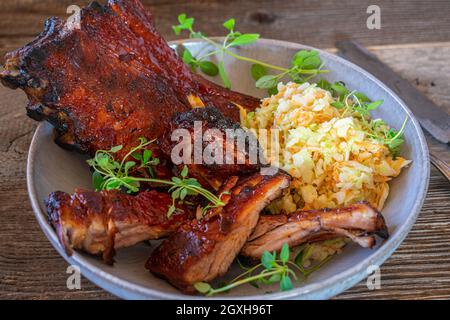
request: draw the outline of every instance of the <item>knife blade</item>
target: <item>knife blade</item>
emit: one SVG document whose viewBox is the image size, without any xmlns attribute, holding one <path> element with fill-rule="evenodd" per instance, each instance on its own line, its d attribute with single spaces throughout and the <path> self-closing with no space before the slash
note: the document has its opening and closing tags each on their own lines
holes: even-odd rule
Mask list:
<svg viewBox="0 0 450 320">
<path fill-rule="evenodd" d="M 384 83 L 400 97 L 412 111 L 414 115 L 418 120 L 423 128 L 429 132 L 434 137 L 441 142 L 446 143 L 450 143 L 450 116 L 446 111 L 439 107 L 407 81 L 401 77 L 389 67 L 378 59 L 375 55 L 371 53 L 365 48 L 353 41 L 349 40 L 335 42 L 338 49 L 338 55 L 358 65 L 373 75 Z"/>
</svg>

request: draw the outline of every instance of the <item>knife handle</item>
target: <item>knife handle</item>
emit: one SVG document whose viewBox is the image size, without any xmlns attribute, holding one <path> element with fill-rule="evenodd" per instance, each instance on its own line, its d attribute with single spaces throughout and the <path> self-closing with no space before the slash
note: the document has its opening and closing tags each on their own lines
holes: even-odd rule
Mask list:
<svg viewBox="0 0 450 320">
<path fill-rule="evenodd" d="M 450 180 L 450 168 L 449 164 L 445 162 L 441 159 L 435 154 L 431 152 L 430 153 L 430 160 L 433 165 L 446 177 L 449 182 Z"/>
</svg>

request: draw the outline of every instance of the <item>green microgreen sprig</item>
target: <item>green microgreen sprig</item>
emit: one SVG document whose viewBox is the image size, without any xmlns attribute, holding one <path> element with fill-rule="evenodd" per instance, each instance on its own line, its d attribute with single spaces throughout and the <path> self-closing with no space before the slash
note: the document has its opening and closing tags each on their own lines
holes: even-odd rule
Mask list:
<svg viewBox="0 0 450 320">
<path fill-rule="evenodd" d="M 176 203 L 185 201 L 186 196 L 193 196 L 200 195 L 209 200 L 208 209 L 226 205 L 221 199 L 206 189 L 194 178 L 188 178 L 188 167 L 184 166 L 179 177 L 172 177 L 171 180 L 166 180 L 154 178 L 154 166 L 159 164 L 159 159 L 153 157 L 152 152 L 145 148 L 155 140 L 149 141 L 145 138 L 141 137 L 137 146 L 133 148 L 124 156 L 120 162 L 115 159 L 115 154 L 120 151 L 124 147 L 121 145 L 113 147 L 109 150 L 98 150 L 93 158 L 86 161 L 94 170 L 92 177 L 93 185 L 96 191 L 117 189 L 124 190 L 128 193 L 133 193 L 139 191 L 143 182 L 160 184 L 169 186 L 169 192 L 171 193 L 172 203 L 169 207 L 167 213 L 169 217 L 176 211 Z M 148 178 L 131 175 L 132 169 L 146 169 L 152 178 Z M 131 156 L 135 161 L 129 160 Z"/>
<path fill-rule="evenodd" d="M 370 115 L 370 111 L 374 110 L 380 106 L 383 102 L 383 100 L 371 101 L 367 96 L 360 92 L 356 91 L 351 91 L 346 88 L 345 84 L 341 81 L 336 82 L 331 84 L 324 79 L 320 79 L 317 83 L 317 86 L 323 89 L 331 92 L 336 99 L 332 104 L 335 108 L 340 109 L 345 108 L 344 115 L 349 111 L 355 112 L 365 119 L 366 117 Z"/>
<path fill-rule="evenodd" d="M 270 93 L 276 93 L 276 87 L 283 77 L 289 76 L 291 80 L 297 83 L 302 83 L 308 81 L 319 74 L 330 72 L 327 70 L 322 70 L 324 65 L 319 56 L 318 52 L 313 50 L 300 50 L 293 56 L 290 68 L 282 68 L 281 72 L 273 75 L 269 75 L 266 68 L 260 64 L 254 64 L 251 69 L 252 75 L 256 82 L 256 87 L 268 89 Z"/>
<path fill-rule="evenodd" d="M 399 155 L 401 146 L 404 142 L 404 133 L 406 126 L 408 118 L 405 119 L 399 131 L 397 131 L 389 127 L 383 120 L 379 119 L 372 120 L 370 126 L 371 124 L 372 133 L 367 134 L 374 139 L 375 139 L 386 145 L 393 156 L 395 157 Z"/>
<path fill-rule="evenodd" d="M 246 271 L 235 278 L 227 284 L 218 288 L 214 288 L 209 284 L 205 282 L 198 282 L 194 284 L 195 289 L 199 292 L 207 296 L 211 296 L 215 294 L 226 292 L 238 286 L 248 283 L 255 283 L 270 284 L 279 283 L 281 291 L 286 291 L 293 288 L 291 277 L 297 280 L 297 276 L 293 270 L 290 267 L 293 263 L 289 261 L 289 248 L 287 244 L 284 244 L 280 252 L 278 260 L 276 251 L 272 253 L 265 251 L 262 256 L 261 262 L 253 267 L 247 269 Z M 252 274 L 259 269 L 263 269 L 257 274 Z"/>
<path fill-rule="evenodd" d="M 371 101 L 367 96 L 360 92 L 348 90 L 343 82 L 339 81 L 331 84 L 324 79 L 320 79 L 317 83 L 317 86 L 323 89 L 331 92 L 336 99 L 332 104 L 336 109 L 344 109 L 341 115 L 343 117 L 348 114 L 355 113 L 360 116 L 368 132 L 368 136 L 378 141 L 387 146 L 390 152 L 394 157 L 399 154 L 400 148 L 404 141 L 403 135 L 407 121 L 406 117 L 399 131 L 397 131 L 389 127 L 385 122 L 380 119 L 377 119 L 368 121 L 371 111 L 376 109 L 383 104 L 383 100 Z"/>
<path fill-rule="evenodd" d="M 209 283 L 203 282 L 198 282 L 194 284 L 194 288 L 199 292 L 207 296 L 211 296 L 220 293 L 225 293 L 236 287 L 246 284 L 250 284 L 258 288 L 260 284 L 267 285 L 278 283 L 281 291 L 287 291 L 293 289 L 294 285 L 292 280 L 299 281 L 299 278 L 294 270 L 300 272 L 300 278 L 305 279 L 313 272 L 319 269 L 330 260 L 334 256 L 329 256 L 317 264 L 310 268 L 306 268 L 302 265 L 309 259 L 314 247 L 314 244 L 306 244 L 300 247 L 299 251 L 294 261 L 290 261 L 291 254 L 288 244 L 284 243 L 277 258 L 277 252 L 264 251 L 262 255 L 260 264 L 250 267 L 245 267 L 238 259 L 237 261 L 240 267 L 245 271 L 228 283 L 214 289 Z"/>
<path fill-rule="evenodd" d="M 190 66 L 195 71 L 198 67 L 204 73 L 210 76 L 214 76 L 219 75 L 223 82 L 225 87 L 230 88 L 231 84 L 229 77 L 224 66 L 224 56 L 227 55 L 242 61 L 248 62 L 252 64 L 251 73 L 256 82 L 256 87 L 262 89 L 268 89 L 269 93 L 275 93 L 277 84 L 282 78 L 286 76 L 290 77 L 293 81 L 301 83 L 309 80 L 318 74 L 325 73 L 329 70 L 321 70 L 323 66 L 317 51 L 311 50 L 301 50 L 296 53 L 293 58 L 289 68 L 277 66 L 272 64 L 237 54 L 231 50 L 233 47 L 249 45 L 255 43 L 259 38 L 259 34 L 247 33 L 241 33 L 235 30 L 235 19 L 232 18 L 226 21 L 223 25 L 228 32 L 221 43 L 208 37 L 203 33 L 193 30 L 194 18 L 188 18 L 184 12 L 178 16 L 178 25 L 172 26 L 176 35 L 180 35 L 183 30 L 189 31 L 189 38 L 199 38 L 213 45 L 216 49 L 198 57 L 194 57 L 189 50 L 185 47 L 182 57 L 183 61 Z M 218 59 L 218 65 L 206 59 L 215 55 Z M 268 74 L 268 69 L 277 72 L 277 74 Z"/>
</svg>

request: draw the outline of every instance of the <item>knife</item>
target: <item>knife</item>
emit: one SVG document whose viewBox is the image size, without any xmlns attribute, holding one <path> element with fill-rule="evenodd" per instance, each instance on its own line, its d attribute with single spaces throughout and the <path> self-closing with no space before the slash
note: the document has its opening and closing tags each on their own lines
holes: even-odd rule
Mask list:
<svg viewBox="0 0 450 320">
<path fill-rule="evenodd" d="M 409 107 L 423 128 L 439 141 L 448 145 L 450 141 L 450 115 L 445 111 L 436 105 L 428 98 L 407 81 L 402 78 L 389 67 L 378 59 L 374 54 L 370 53 L 367 49 L 355 42 L 350 40 L 345 40 L 336 42 L 339 55 L 358 65 L 376 77 L 384 83 L 398 95 Z M 450 181 L 450 168 L 449 164 L 439 158 L 437 154 L 430 150 L 430 159 L 434 166 Z"/>
<path fill-rule="evenodd" d="M 347 40 L 336 42 L 339 55 L 360 66 L 380 80 L 396 93 L 406 104 L 412 111 L 414 115 L 418 120 L 423 128 L 428 131 L 431 135 L 439 141 L 445 143 L 450 143 L 450 115 L 445 111 L 436 105 L 428 98 L 407 81 L 402 78 L 389 67 L 378 59 L 375 55 L 371 53 L 365 48 L 353 41 Z"/>
</svg>

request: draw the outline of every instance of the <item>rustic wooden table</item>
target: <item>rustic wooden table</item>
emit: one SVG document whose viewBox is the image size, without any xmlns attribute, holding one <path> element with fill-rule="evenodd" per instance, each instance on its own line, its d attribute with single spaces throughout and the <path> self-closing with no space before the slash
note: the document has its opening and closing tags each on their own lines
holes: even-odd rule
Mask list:
<svg viewBox="0 0 450 320">
<path fill-rule="evenodd" d="M 204 0 L 179 1 L 169 0 L 147 0 L 146 5 L 154 14 L 158 28 L 168 40 L 174 38 L 170 27 L 176 20 L 177 13 L 186 12 L 195 17 L 199 28 L 211 35 L 222 35 L 221 23 L 227 18 L 235 16 L 240 30 L 247 32 L 258 32 L 264 37 L 298 42 L 333 51 L 335 40 L 351 38 L 360 42 L 439 105 L 450 111 L 450 1 L 377 1 L 381 9 L 381 30 L 370 30 L 366 28 L 367 8 L 373 1 L 339 1 L 323 0 L 319 1 L 293 0 L 289 1 L 263 0 L 236 1 Z M 0 126 L 0 245 L 0 298 L 17 299 L 102 299 L 114 297 L 83 278 L 81 290 L 69 291 L 66 287 L 66 264 L 49 243 L 36 222 L 28 200 L 25 177 L 25 166 L 29 144 L 36 126 L 35 122 L 26 117 L 24 107 L 26 99 L 22 93 L 1 88 L 0 94 L 12 103 L 1 105 Z M 337 299 L 419 299 L 450 298 L 450 183 L 432 167 L 428 194 L 418 221 L 403 244 L 381 268 L 382 285 L 380 290 L 369 291 L 363 282 L 339 295 Z M 71 4 L 85 5 L 87 0 L 1 0 L 0 5 L 0 56 L 30 41 L 42 28 L 43 22 L 49 16 L 65 16 L 67 7 Z M 429 146 L 450 163 L 450 148 L 429 139 Z"/>
</svg>

